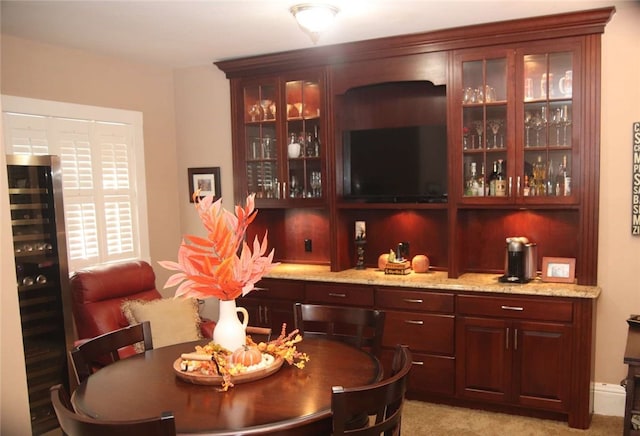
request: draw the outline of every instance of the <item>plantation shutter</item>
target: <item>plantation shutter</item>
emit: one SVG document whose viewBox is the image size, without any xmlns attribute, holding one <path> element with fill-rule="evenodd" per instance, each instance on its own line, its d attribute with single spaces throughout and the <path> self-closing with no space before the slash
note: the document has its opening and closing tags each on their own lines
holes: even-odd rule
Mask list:
<svg viewBox="0 0 640 436">
<path fill-rule="evenodd" d="M 60 156 L 62 179 L 65 221 L 69 269 L 73 271 L 89 265 L 144 257 L 141 243 L 147 240 L 140 235 L 146 233 L 146 221 L 141 231 L 138 205 L 147 203 L 138 199 L 139 186 L 136 164 L 134 126 L 126 123 L 87 119 L 37 115 L 11 112 L 4 112 L 5 146 L 8 153 L 13 154 L 39 155 L 52 154 Z"/>
</svg>

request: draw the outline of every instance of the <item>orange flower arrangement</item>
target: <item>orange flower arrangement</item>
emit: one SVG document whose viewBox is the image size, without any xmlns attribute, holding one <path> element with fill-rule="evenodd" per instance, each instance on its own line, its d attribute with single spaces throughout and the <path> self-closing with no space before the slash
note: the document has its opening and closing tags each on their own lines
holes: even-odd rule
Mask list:
<svg viewBox="0 0 640 436">
<path fill-rule="evenodd" d="M 213 194 L 198 200 L 198 192 L 194 192 L 194 200 L 196 209 L 207 232 L 206 238 L 186 234 L 178 250 L 178 262 L 168 261 L 159 261 L 160 265 L 169 270 L 179 271 L 168 278 L 165 288 L 179 285 L 175 293 L 175 297 L 192 297 L 200 299 L 214 297 L 223 300 L 233 300 L 250 292 L 258 281 L 277 264 L 273 263 L 274 249 L 265 257 L 267 249 L 267 233 L 260 244 L 257 236 L 253 241 L 253 252 L 244 240 L 246 231 L 257 215 L 253 193 L 247 197 L 245 207 L 235 206 L 235 215 L 221 207 L 221 198 L 213 203 Z"/>
</svg>

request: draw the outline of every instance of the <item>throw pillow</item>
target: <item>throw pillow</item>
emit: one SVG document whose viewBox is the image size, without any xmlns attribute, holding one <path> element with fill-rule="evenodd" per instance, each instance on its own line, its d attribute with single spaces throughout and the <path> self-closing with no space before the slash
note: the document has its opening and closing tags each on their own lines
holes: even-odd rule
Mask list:
<svg viewBox="0 0 640 436">
<path fill-rule="evenodd" d="M 199 309 L 198 300 L 191 298 L 180 299 L 166 298 L 147 301 L 143 300 L 125 300 L 122 304 L 121 308 L 130 325 L 146 321 L 150 321 L 154 349 L 155 348 L 201 339 Z M 139 352 L 143 351 L 142 345 L 137 343 L 136 348 Z"/>
</svg>

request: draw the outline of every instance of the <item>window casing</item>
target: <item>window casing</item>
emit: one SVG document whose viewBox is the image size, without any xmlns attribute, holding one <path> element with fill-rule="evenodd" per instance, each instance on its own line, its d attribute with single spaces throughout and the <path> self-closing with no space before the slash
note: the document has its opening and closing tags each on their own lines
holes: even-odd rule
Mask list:
<svg viewBox="0 0 640 436">
<path fill-rule="evenodd" d="M 60 156 L 62 176 L 64 209 L 69 270 L 73 271 L 86 266 L 130 259 L 149 259 L 149 252 L 142 128 L 142 114 L 137 112 L 7 96 L 2 96 L 5 150 L 6 154 L 41 155 L 51 154 Z"/>
</svg>

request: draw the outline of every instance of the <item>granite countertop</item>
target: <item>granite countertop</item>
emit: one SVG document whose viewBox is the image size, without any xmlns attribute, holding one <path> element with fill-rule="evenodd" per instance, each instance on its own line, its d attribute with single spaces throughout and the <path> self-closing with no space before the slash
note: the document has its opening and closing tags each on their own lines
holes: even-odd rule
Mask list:
<svg viewBox="0 0 640 436">
<path fill-rule="evenodd" d="M 502 283 L 497 280 L 500 275 L 492 274 L 467 273 L 456 279 L 447 278 L 447 272 L 433 271 L 425 273 L 412 273 L 405 275 L 388 275 L 377 269 L 369 268 L 362 270 L 350 269 L 337 272 L 331 272 L 329 266 L 300 264 L 283 264 L 278 265 L 264 277 L 298 280 L 403 287 L 458 291 L 468 291 L 490 293 L 498 293 L 583 298 L 598 298 L 602 289 L 598 286 L 589 286 L 560 283 L 545 283 L 538 279 L 526 284 L 520 284 Z"/>
</svg>

